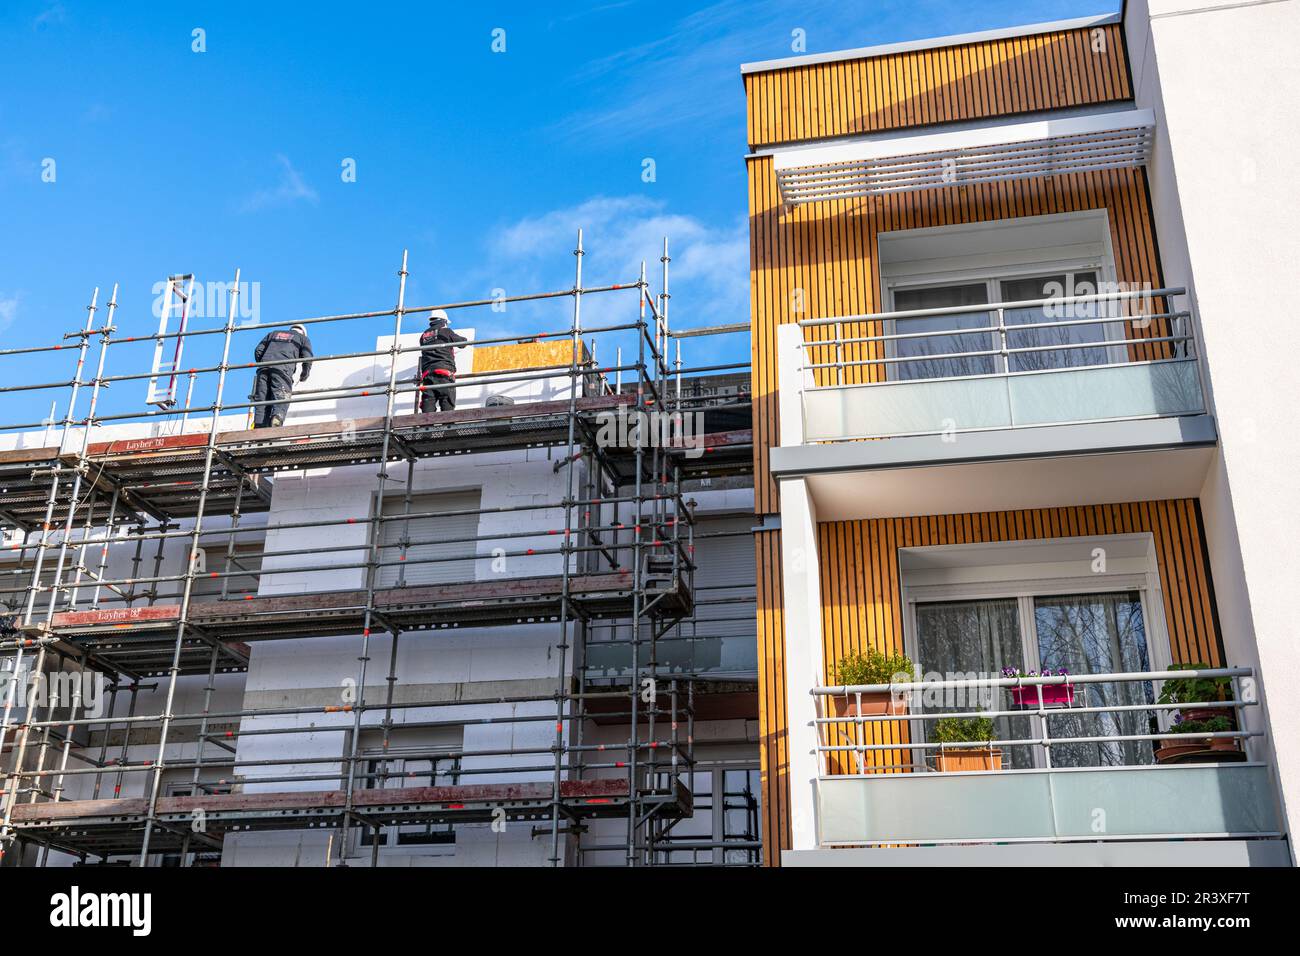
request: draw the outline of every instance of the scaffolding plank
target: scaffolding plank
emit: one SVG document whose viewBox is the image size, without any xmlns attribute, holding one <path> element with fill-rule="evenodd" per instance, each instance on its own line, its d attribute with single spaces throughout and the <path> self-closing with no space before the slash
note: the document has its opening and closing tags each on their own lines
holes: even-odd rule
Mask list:
<svg viewBox="0 0 1300 956">
<path fill-rule="evenodd" d="M 553 795 L 552 783 L 504 783 L 448 786 L 358 790 L 353 792 L 353 807 L 370 808 L 419 804 L 504 804 L 531 801 L 549 802 Z M 321 810 L 337 809 L 346 806 L 346 792 L 342 790 L 323 791 L 280 791 L 169 797 L 158 797 L 157 815 L 189 814 L 196 810 L 212 813 L 235 813 L 252 811 Z M 142 797 L 75 801 L 24 803 L 15 806 L 12 819 L 17 823 L 122 819 L 147 816 L 148 800 Z M 626 777 L 561 782 L 561 799 L 595 799 L 625 797 L 629 791 Z"/>
</svg>

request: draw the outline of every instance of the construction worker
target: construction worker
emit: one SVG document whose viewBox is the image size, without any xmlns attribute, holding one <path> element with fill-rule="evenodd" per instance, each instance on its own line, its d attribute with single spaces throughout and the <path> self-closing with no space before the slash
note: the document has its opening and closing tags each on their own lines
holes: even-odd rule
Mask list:
<svg viewBox="0 0 1300 956">
<path fill-rule="evenodd" d="M 254 406 L 254 428 L 275 427 L 282 425 L 287 415 L 289 399 L 292 393 L 295 365 L 287 362 L 257 369 L 252 401 L 271 403 Z M 313 352 L 304 325 L 294 324 L 287 330 L 272 331 L 263 338 L 254 351 L 255 362 L 268 362 L 295 359 L 302 360 L 299 381 L 306 382 L 311 371 Z"/>
<path fill-rule="evenodd" d="M 446 411 L 454 410 L 456 404 L 454 383 L 456 370 L 454 349 L 465 346 L 455 344 L 469 341 L 450 328 L 447 313 L 442 310 L 432 310 L 429 316 L 429 326 L 420 338 L 421 351 L 419 364 L 417 412 Z"/>
</svg>

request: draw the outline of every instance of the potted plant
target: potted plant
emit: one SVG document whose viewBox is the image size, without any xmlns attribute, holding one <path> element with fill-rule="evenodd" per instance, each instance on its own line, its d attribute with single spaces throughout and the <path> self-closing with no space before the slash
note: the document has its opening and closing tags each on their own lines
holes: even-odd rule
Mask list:
<svg viewBox="0 0 1300 956">
<path fill-rule="evenodd" d="M 877 684 L 888 684 L 897 680 L 899 675 L 905 675 L 910 681 L 914 674 L 914 665 L 910 658 L 901 654 L 887 654 L 875 648 L 870 648 L 863 652 L 852 653 L 841 658 L 835 665 L 835 679 L 838 685 L 847 686 Z M 833 714 L 837 717 L 907 714 L 907 701 L 904 695 L 893 695 L 888 690 L 868 693 L 835 695 L 829 698 Z"/>
<path fill-rule="evenodd" d="M 934 740 L 942 745 L 962 743 L 984 742 L 985 747 L 959 747 L 949 750 L 942 747 L 936 756 L 936 769 L 941 772 L 1000 770 L 1002 766 L 1002 755 L 1000 750 L 992 748 L 990 743 L 994 734 L 994 724 L 990 718 L 981 716 L 966 718 L 945 718 L 936 722 L 933 730 Z"/>
<path fill-rule="evenodd" d="M 1183 720 L 1180 712 L 1169 730 L 1171 734 L 1186 735 L 1186 741 L 1163 740 L 1155 753 L 1156 761 L 1162 763 L 1175 763 L 1205 760 L 1238 759 L 1240 754 L 1239 738 L 1225 737 L 1208 737 L 1199 735 L 1228 732 L 1235 729 L 1233 721 L 1222 713 L 1205 719 Z"/>
<path fill-rule="evenodd" d="M 1071 706 L 1075 699 L 1075 685 L 1067 682 L 1062 684 L 1026 685 L 1009 687 L 1011 696 L 1015 705 L 1025 707 L 1037 707 L 1039 703 L 1039 691 L 1041 686 L 1041 699 L 1044 706 Z M 1039 677 L 1069 677 L 1069 671 L 1063 667 L 1054 670 L 1045 667 L 1041 672 L 1033 671 L 1026 673 L 1017 668 L 1005 667 L 1002 671 L 1002 676 L 1008 678 Z"/>
<path fill-rule="evenodd" d="M 1226 699 L 1232 681 L 1226 677 L 1209 678 L 1197 676 L 1193 673 L 1187 677 L 1171 679 L 1164 682 L 1158 702 L 1164 705 L 1179 705 L 1175 720 L 1185 722 L 1203 722 L 1219 717 L 1226 717 L 1235 725 L 1233 712 L 1226 708 L 1187 706 L 1199 703 L 1219 702 Z M 1209 669 L 1209 665 L 1202 663 L 1173 664 L 1169 669 L 1193 672 Z"/>
</svg>

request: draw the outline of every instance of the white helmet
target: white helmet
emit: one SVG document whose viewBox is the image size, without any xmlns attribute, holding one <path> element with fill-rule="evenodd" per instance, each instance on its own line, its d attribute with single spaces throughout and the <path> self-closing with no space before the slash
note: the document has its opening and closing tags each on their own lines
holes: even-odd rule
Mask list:
<svg viewBox="0 0 1300 956">
<path fill-rule="evenodd" d="M 444 323 L 449 323 L 449 318 L 447 312 L 441 309 L 433 309 L 429 314 L 429 323 L 432 324 L 440 321 Z"/>
<path fill-rule="evenodd" d="M 295 324 L 291 326 L 290 330 L 298 332 L 301 334 L 306 335 L 307 331 L 304 325 L 300 324 Z"/>
</svg>

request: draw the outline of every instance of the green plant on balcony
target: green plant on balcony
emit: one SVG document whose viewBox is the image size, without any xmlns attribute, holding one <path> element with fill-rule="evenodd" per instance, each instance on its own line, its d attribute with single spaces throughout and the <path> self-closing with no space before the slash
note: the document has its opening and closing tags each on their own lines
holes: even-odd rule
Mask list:
<svg viewBox="0 0 1300 956">
<path fill-rule="evenodd" d="M 1190 672 L 1187 678 L 1176 678 L 1165 681 L 1157 702 L 1164 705 L 1180 705 L 1174 716 L 1174 723 L 1199 723 L 1222 717 L 1228 720 L 1231 725 L 1228 729 L 1235 729 L 1235 714 L 1229 709 L 1218 707 L 1195 707 L 1196 704 L 1223 702 L 1228 699 L 1232 681 L 1226 677 L 1208 677 L 1196 676 L 1196 672 L 1209 669 L 1210 665 L 1202 663 L 1173 664 L 1170 669 Z"/>
<path fill-rule="evenodd" d="M 915 669 L 912 660 L 904 654 L 888 654 L 876 648 L 869 648 L 865 651 L 851 653 L 841 658 L 834 666 L 835 682 L 842 686 L 879 685 L 914 679 Z M 894 695 L 887 691 L 832 696 L 829 700 L 836 717 L 851 716 L 901 714 L 908 712 L 906 696 L 902 694 Z"/>
<path fill-rule="evenodd" d="M 837 683 L 844 685 L 888 684 L 896 680 L 898 675 L 905 674 L 910 678 L 914 673 L 914 664 L 908 656 L 901 654 L 887 654 L 875 648 L 869 648 L 863 652 L 857 652 L 846 655 L 839 660 L 835 666 L 835 672 Z"/>
<path fill-rule="evenodd" d="M 981 716 L 966 718 L 952 717 L 942 719 L 936 722 L 934 728 L 934 737 L 937 742 L 946 743 L 992 741 L 994 729 L 993 721 L 989 718 Z"/>
<path fill-rule="evenodd" d="M 942 745 L 983 742 L 985 747 L 955 747 L 950 750 L 942 746 L 936 757 L 936 769 L 942 772 L 951 772 L 981 770 L 1000 770 L 1002 765 L 1001 751 L 991 747 L 995 729 L 992 719 L 984 716 L 944 718 L 936 722 L 932 730 L 933 739 Z"/>
<path fill-rule="evenodd" d="M 1169 732 L 1176 734 L 1210 734 L 1230 731 L 1234 729 L 1231 721 L 1224 714 L 1205 720 L 1187 720 L 1175 722 L 1170 728 Z"/>
<path fill-rule="evenodd" d="M 1210 669 L 1210 665 L 1202 663 L 1171 664 L 1170 670 L 1193 672 L 1191 677 L 1170 679 L 1164 682 L 1158 703 L 1181 705 L 1220 701 L 1224 700 L 1232 682 L 1226 677 L 1196 677 L 1194 672 Z"/>
</svg>

